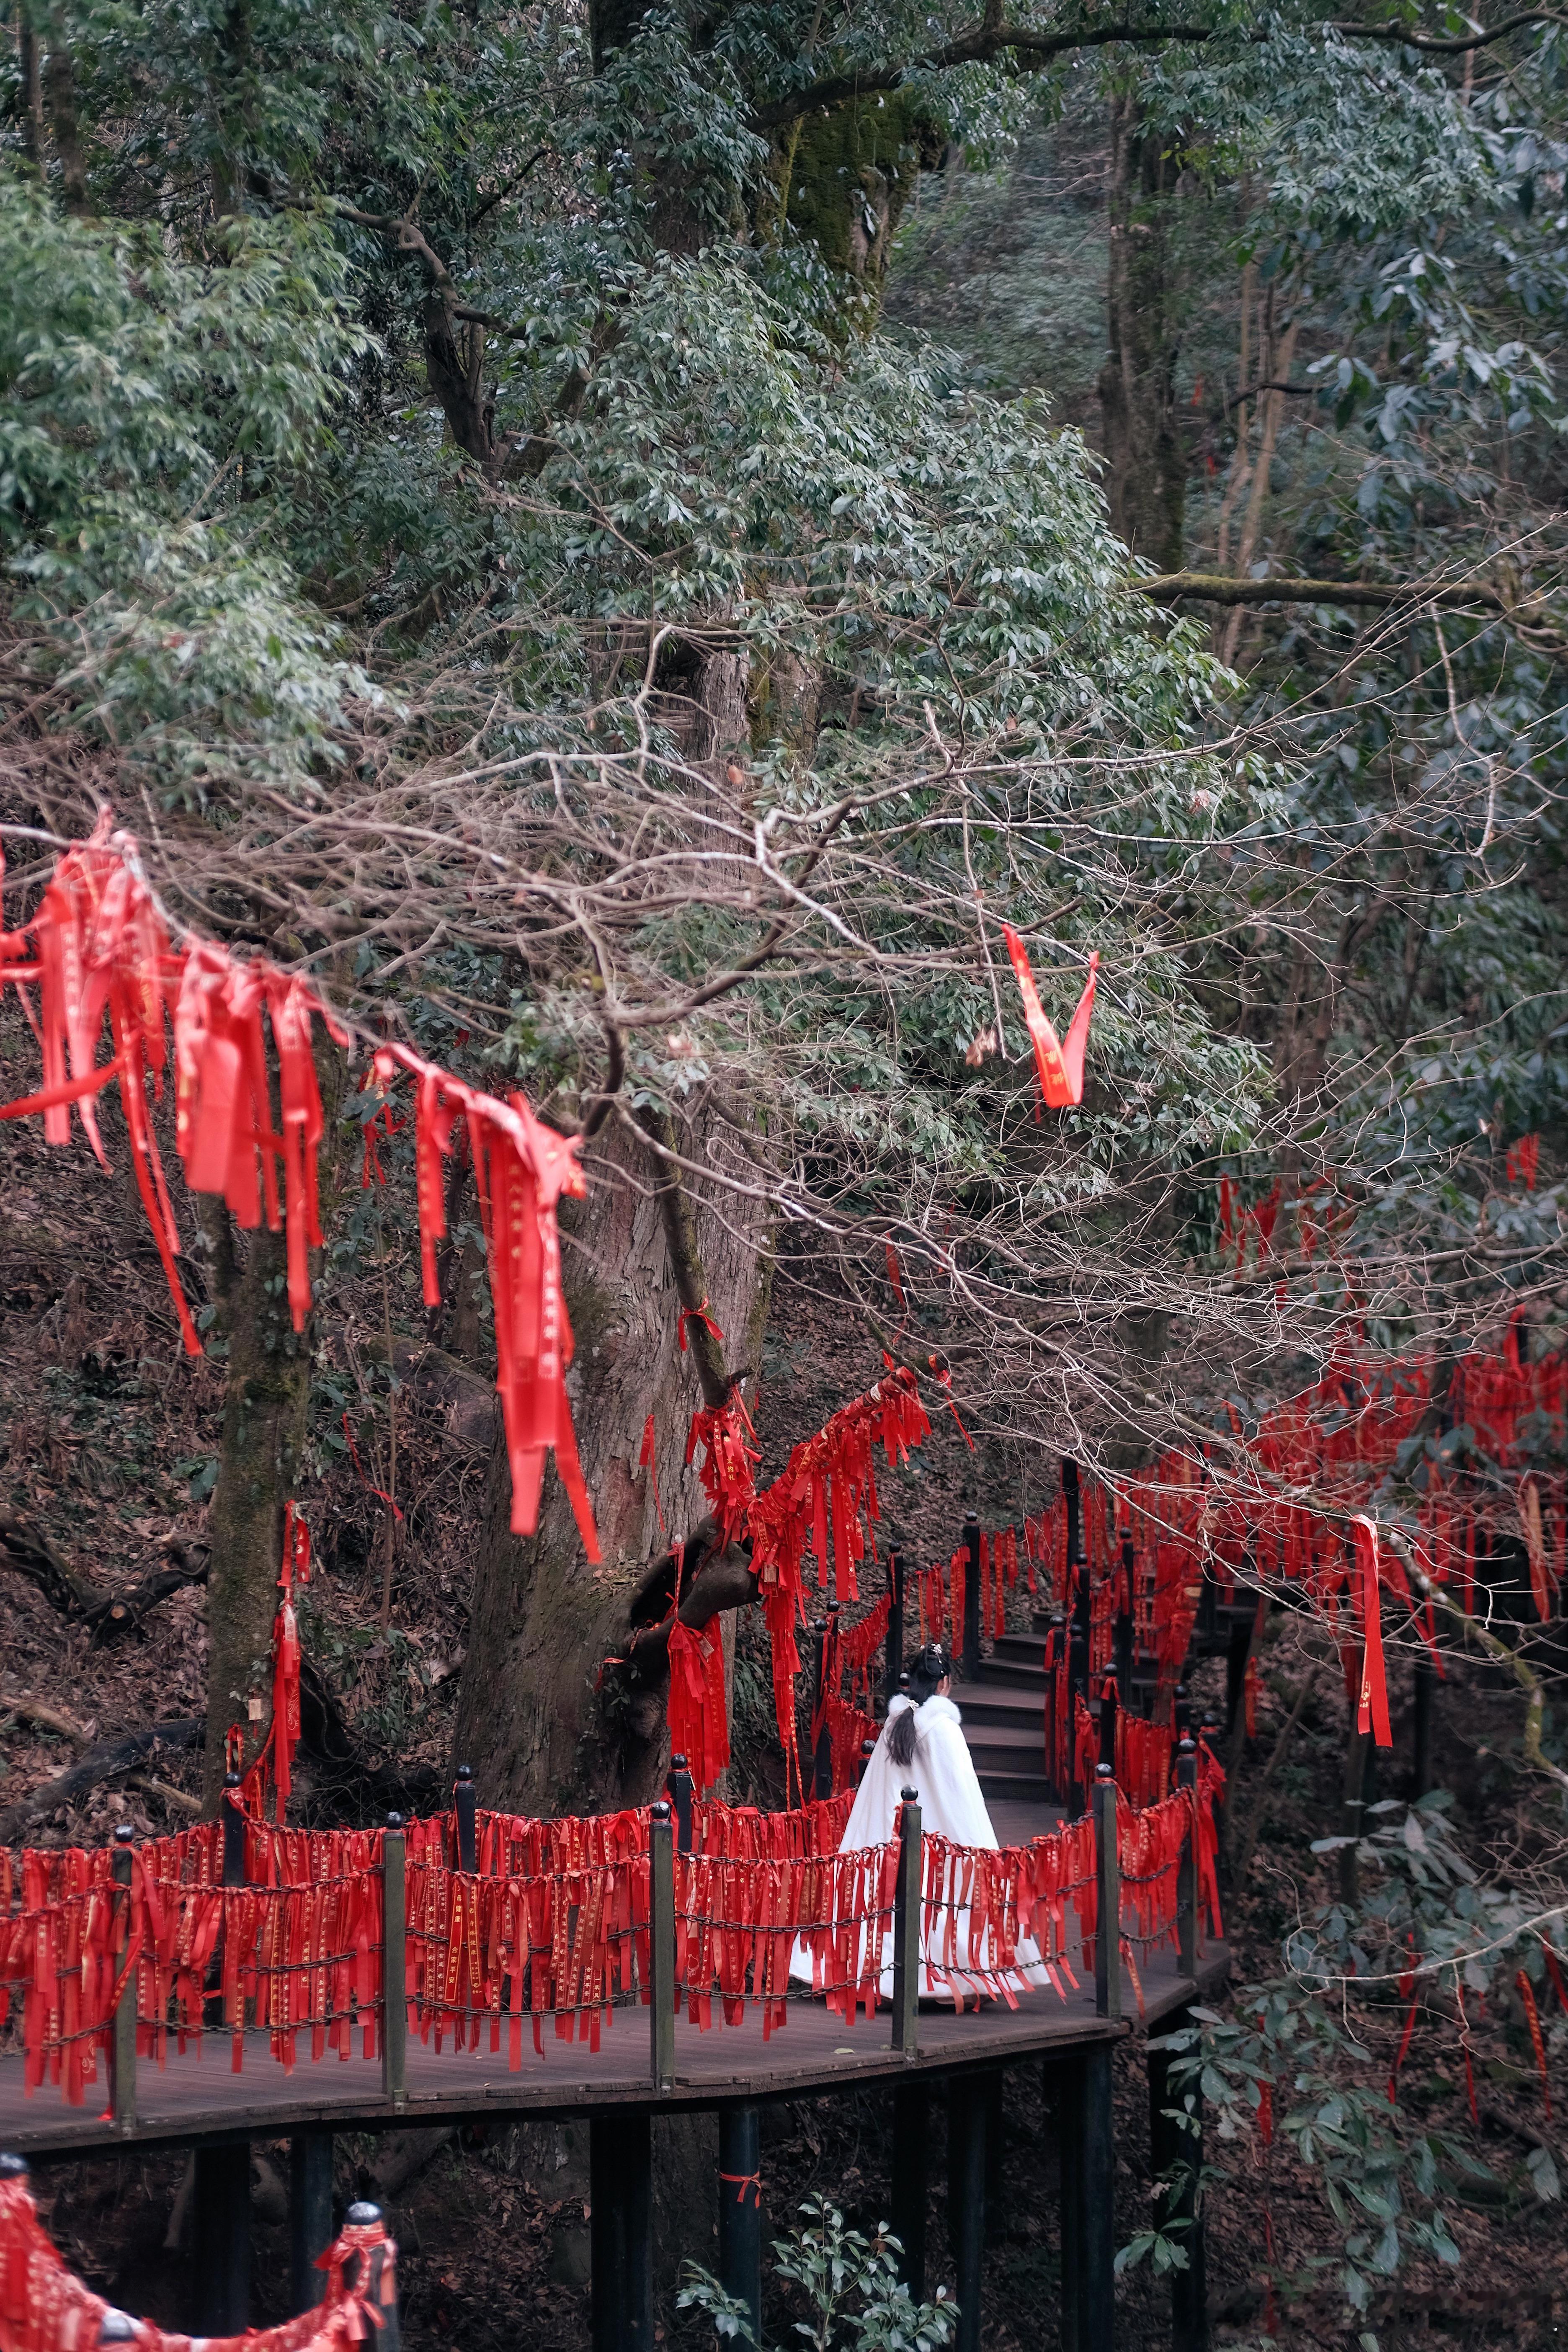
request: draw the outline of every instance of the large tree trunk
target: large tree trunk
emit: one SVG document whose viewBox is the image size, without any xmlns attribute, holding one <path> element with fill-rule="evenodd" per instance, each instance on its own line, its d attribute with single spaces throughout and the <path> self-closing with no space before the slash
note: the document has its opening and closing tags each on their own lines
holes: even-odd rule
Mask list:
<svg viewBox="0 0 1568 2352">
<path fill-rule="evenodd" d="M 1175 373 L 1179 346 L 1179 289 L 1173 282 L 1172 220 L 1177 173 L 1169 139 L 1144 121 L 1135 93 L 1123 92 L 1112 103 L 1107 303 L 1109 352 L 1100 380 L 1108 497 L 1113 526 L 1134 553 L 1147 558 L 1163 572 L 1182 568 L 1186 458 L 1176 417 Z"/>
<path fill-rule="evenodd" d="M 650 1558 L 663 1551 L 651 1480 L 637 1465 L 647 1416 L 654 1413 L 658 1491 L 671 1538 L 681 1538 L 705 1516 L 706 1499 L 684 1457 L 690 1414 L 702 1402 L 691 1355 L 678 1349 L 678 1302 L 656 1183 L 658 1161 L 620 1124 L 587 1152 L 588 1198 L 563 1208 L 563 1259 L 576 1355 L 569 1383 L 578 1442 L 605 1559 L 600 1570 L 588 1567 L 560 1480 L 548 1473 L 537 1535 L 520 1538 L 510 1531 L 510 1486 L 499 1431 L 491 1457 L 457 1728 L 458 1757 L 473 1765 L 483 1804 L 547 1814 L 647 1801 L 661 1776 L 665 1751 L 663 1688 L 629 1693 L 616 1681 L 598 1689 L 603 1661 L 625 1650 L 631 1598 Z M 706 1201 L 695 1185 L 694 1214 L 710 1313 L 722 1329 L 731 1373 L 756 1370 L 770 1268 L 764 1208 L 726 1192 Z M 683 1158 L 723 1150 L 719 1121 L 700 1115 L 675 1134 Z"/>
</svg>

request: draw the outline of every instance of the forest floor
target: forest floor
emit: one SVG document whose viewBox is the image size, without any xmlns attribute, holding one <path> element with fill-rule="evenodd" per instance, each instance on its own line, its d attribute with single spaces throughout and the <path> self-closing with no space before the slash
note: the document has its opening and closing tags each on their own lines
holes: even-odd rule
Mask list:
<svg viewBox="0 0 1568 2352">
<path fill-rule="evenodd" d="M 48 1153 L 30 1124 L 0 1129 L 5 1181 L 0 1189 L 0 1530 L 26 1528 L 99 1585 L 124 1586 L 201 1545 L 221 1399 L 220 1369 L 182 1360 L 159 1270 L 110 1118 L 110 1173 L 81 1149 Z M 1240 2346 L 1270 2332 L 1290 2343 L 1392 2347 L 1438 2334 L 1456 2348 L 1555 2344 L 1568 2303 L 1568 2231 L 1531 2184 L 1525 2158 L 1542 2145 L 1568 2172 L 1561 2133 L 1545 2116 L 1521 2018 L 1500 2012 L 1473 2020 L 1480 2146 L 1492 2172 L 1448 2201 L 1460 2266 L 1405 2274 L 1366 2321 L 1351 2324 L 1338 2286 L 1337 2231 L 1314 2177 L 1254 2133 L 1208 2146 L 1208 2280 L 1217 2341 Z M 385 1622 L 384 1473 L 374 1417 L 354 1385 L 355 1317 L 369 1328 L 385 1303 L 363 1282 L 322 1353 L 321 1438 L 310 1505 L 319 1556 L 303 1633 L 365 1757 L 447 1776 L 483 1450 L 473 1435 L 410 1411 L 400 1457 L 403 1521 Z M 575 2352 L 587 2342 L 586 2131 L 496 2125 L 487 2133 L 339 2142 L 339 2194 L 381 2193 L 395 2213 L 409 2352 Z M 205 1592 L 194 1582 L 160 1602 L 134 1632 L 98 1643 L 70 1622 L 0 1543 L 0 1816 L 106 1735 L 204 1711 Z M 1345 1716 L 1338 1664 L 1291 1620 L 1275 1618 L 1262 1654 L 1255 1731 L 1239 1751 L 1236 1815 L 1258 1819 L 1247 1885 L 1230 1893 L 1227 1921 L 1240 1985 L 1276 1972 L 1281 1937 L 1331 1891 L 1311 1842 L 1336 1827 Z M 172 2326 L 186 2320 L 191 2248 L 182 2158 L 135 2154 L 39 2168 L 43 2215 L 68 2259 L 121 2304 Z M 995 2352 L 1031 2352 L 1056 2336 L 1058 2162 L 1038 2067 L 1008 2076 L 1001 2179 L 987 2269 L 984 2343 Z M 770 2225 L 784 2228 L 806 2195 L 827 2195 L 862 2227 L 886 2216 L 891 2094 L 870 2092 L 782 2104 L 765 2114 L 762 2168 Z M 1461 1663 L 1439 1693 L 1436 1767 L 1469 1840 L 1527 1873 L 1540 1831 L 1508 1756 L 1518 1732 L 1516 1701 Z M 868 1341 L 782 1266 L 764 1363 L 763 1434 L 773 1456 L 876 1376 Z M 886 1517 L 921 1559 L 946 1557 L 969 1503 L 1003 1526 L 1039 1502 L 994 1454 L 972 1457 L 945 1419 L 915 1467 L 883 1495 Z M 705 2340 L 673 2307 L 677 2260 L 714 2257 L 716 2162 L 710 2118 L 667 2125 L 657 2158 L 662 2332 L 672 2346 Z M 28 1832 L 37 1843 L 99 1843 L 121 1822 L 159 1834 L 192 1817 L 200 1757 L 190 1751 L 146 1759 L 140 1786 L 121 1776 Z M 783 1797 L 764 1656 L 750 1627 L 739 1644 L 732 1796 L 775 1803 Z M 1399 2083 L 1413 2130 L 1462 2130 L 1467 2095 L 1452 2028 L 1423 2014 Z M 1125 2242 L 1150 2217 L 1146 2074 L 1135 2043 L 1118 2059 L 1118 2232 Z M 255 2320 L 281 2317 L 286 2286 L 285 2147 L 258 2147 L 254 2177 Z M 1121 2341 L 1168 2341 L 1168 2288 L 1142 2263 L 1121 2278 Z M 931 2284 L 948 2266 L 943 2114 L 933 2101 Z M 1384 1793 L 1398 1797 L 1411 1743 L 1407 1709 L 1398 1714 Z M 1384 2080 L 1402 2020 L 1394 2007 L 1372 2072 Z M 24 1054 L 7 1068 L 0 1026 L 0 1094 L 23 1092 Z M 342 1412 L 360 1418 L 359 1463 L 334 1434 Z M 769 2302 L 770 2341 L 783 2341 L 792 2315 L 780 2296 Z"/>
</svg>

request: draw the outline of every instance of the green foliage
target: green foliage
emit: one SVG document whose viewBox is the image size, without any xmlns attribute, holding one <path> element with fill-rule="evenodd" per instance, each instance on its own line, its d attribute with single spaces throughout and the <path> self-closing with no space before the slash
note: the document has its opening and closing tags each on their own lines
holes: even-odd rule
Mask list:
<svg viewBox="0 0 1568 2352">
<path fill-rule="evenodd" d="M 37 188 L 0 173 L 0 266 L 12 296 L 0 318 L 0 528 L 19 625 L 38 631 L 47 668 L 63 672 L 68 712 L 185 793 L 200 793 L 234 769 L 286 773 L 326 748 L 348 695 L 370 690 L 360 670 L 335 656 L 334 632 L 309 605 L 278 541 L 279 518 L 324 439 L 345 366 L 369 345 L 344 309 L 345 267 L 323 225 L 294 216 L 233 228 L 222 266 L 172 262 L 149 229 L 63 220 Z"/>
<path fill-rule="evenodd" d="M 1335 2273 L 1351 2311 L 1364 2315 L 1378 2287 L 1420 2254 L 1452 2266 L 1460 2258 L 1444 2207 L 1463 2182 L 1493 2179 L 1463 2137 L 1430 2126 L 1409 2081 L 1395 2097 L 1402 2035 L 1415 2001 L 1416 2039 L 1440 2034 L 1451 2051 L 1468 2042 L 1465 2004 L 1502 2003 L 1520 1969 L 1545 1986 L 1542 1937 L 1561 1937 L 1562 1920 L 1516 1890 L 1486 1883 L 1459 1846 L 1449 1820 L 1450 1797 L 1440 1790 L 1408 1807 L 1386 1801 L 1370 1809 L 1375 1826 L 1356 1848 L 1366 1891 L 1359 1906 L 1329 1903 L 1286 1939 L 1282 1976 L 1237 1990 L 1231 2017 L 1199 2010 L 1194 2025 L 1164 2039 L 1173 2089 L 1188 2116 L 1203 2103 L 1223 2145 L 1248 2133 L 1279 2134 L 1313 2178 L 1341 2244 L 1337 2255 L 1314 2257 L 1312 2268 Z M 1522 2168 L 1532 2192 L 1543 2200 L 1558 2195 L 1555 2169 L 1547 2157 Z M 1345 1842 L 1328 1838 L 1314 1852 L 1335 1853 Z"/>
<path fill-rule="evenodd" d="M 931 2352 L 954 2339 L 959 2307 L 940 2293 L 936 2304 L 916 2304 L 898 2277 L 899 2241 L 882 2225 L 872 2237 L 846 2227 L 842 2213 L 825 2199 L 809 2199 L 800 2207 L 805 2224 L 773 2244 L 776 2277 L 796 2287 L 805 2315 L 792 2323 L 791 2336 L 824 2352 Z M 720 2341 L 756 2346 L 744 2304 L 728 2295 L 718 2281 L 698 2266 L 688 2263 L 677 2300 L 678 2310 L 696 2309 L 711 2317 Z"/>
</svg>

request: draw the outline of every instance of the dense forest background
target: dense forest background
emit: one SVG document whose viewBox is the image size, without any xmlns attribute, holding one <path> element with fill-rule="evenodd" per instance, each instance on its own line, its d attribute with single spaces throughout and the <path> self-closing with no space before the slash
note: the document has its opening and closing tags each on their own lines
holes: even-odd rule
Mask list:
<svg viewBox="0 0 1568 2352">
<path fill-rule="evenodd" d="M 1177 1436 L 1247 1427 L 1347 1348 L 1375 1353 L 1565 1344 L 1563 457 L 1563 37 L 1550 12 L 1053 11 L 397 7 L 11 5 L 0 193 L 5 925 L 22 922 L 59 846 L 112 804 L 175 922 L 307 971 L 357 1025 L 353 1056 L 323 1049 L 327 1230 L 308 1332 L 288 1328 L 279 1243 L 184 1197 L 183 1277 L 207 1352 L 184 1361 L 110 1103 L 106 1169 L 17 1125 L 0 1131 L 4 1833 L 61 1840 L 174 1824 L 212 1800 L 226 1723 L 262 1734 L 280 1513 L 297 1495 L 315 1529 L 300 1801 L 322 1821 L 436 1801 L 460 1753 L 493 1802 L 552 1810 L 646 1797 L 667 1758 L 658 1665 L 616 1671 L 664 1538 L 702 1519 L 687 1423 L 742 1379 L 769 1474 L 893 1354 L 948 1372 L 973 1454 L 932 1387 L 933 1439 L 882 1495 L 888 1524 L 921 1559 L 945 1558 L 965 1507 L 1006 1525 L 1051 1492 L 1064 1454 L 1128 1470 Z M 1254 1727 L 1234 1745 L 1233 1931 L 1249 2000 L 1214 2029 L 1210 2284 L 1224 2334 L 1545 2342 L 1563 2286 L 1559 2128 L 1542 2106 L 1510 1939 L 1564 1899 L 1555 1629 L 1529 1626 L 1512 1552 L 1491 1564 L 1506 1657 L 1450 1656 L 1436 1761 L 1452 1802 L 1406 1822 L 1410 1635 L 1394 1638 L 1397 1742 L 1362 1916 L 1334 1907 L 1344 1690 L 1326 1629 L 1275 1613 Z M 410 1129 L 367 1079 L 366 1047 L 392 1033 L 582 1135 L 589 1196 L 563 1211 L 575 1417 L 606 1559 L 591 1572 L 553 1481 L 536 1538 L 512 1534 L 476 1203 L 455 1177 L 440 1308 L 420 1302 Z M 340 2150 L 396 2203 L 418 2343 L 583 2342 L 585 2156 L 565 2132 Z M 1404 2010 L 1386 1987 L 1351 2019 L 1281 1966 L 1282 1939 L 1312 1915 L 1349 1972 L 1418 1928 L 1484 1946 L 1473 2019 L 1426 2010 L 1397 2112 L 1383 2088 Z M 153 2162 L 59 2176 L 55 2232 L 132 2307 L 178 2306 L 178 2173 Z M 1055 2280 L 1044 2117 L 1015 2084 L 990 2341 L 1031 2343 Z M 886 2190 L 886 2118 L 872 2099 L 770 2123 L 770 2201 L 827 2187 L 865 2216 Z M 724 1616 L 740 1797 L 783 1797 L 766 1641 L 724 1552 L 681 1614 Z M 1001 923 L 1021 929 L 1058 1025 L 1102 959 L 1084 1104 L 1039 1120 Z M 1375 1503 L 1396 1524 L 1433 1474 L 1496 1475 L 1439 1408 Z M 1298 2103 L 1266 2154 L 1246 2068 L 1294 2049 Z M 5 1096 L 37 1082 L 18 991 L 0 992 Z M 1124 2273 L 1125 2326 L 1158 2335 L 1164 2290 L 1149 2252 Z M 665 2165 L 667 2247 L 691 2234 L 695 2144 Z M 1268 1249 L 1225 1246 L 1223 1199 L 1275 1209 Z M 1152 2210 L 1130 2153 L 1118 2219 L 1130 2240 Z M 704 1302 L 723 1339 L 677 1346 L 678 1312 Z M 1545 1689 L 1543 1742 L 1523 1756 L 1525 1694 Z M 1542 1475 L 1565 1468 L 1559 1425 L 1533 1438 Z M 1129 2071 L 1121 2145 L 1144 2144 Z M 282 2218 L 263 2168 L 258 2228 Z"/>
</svg>

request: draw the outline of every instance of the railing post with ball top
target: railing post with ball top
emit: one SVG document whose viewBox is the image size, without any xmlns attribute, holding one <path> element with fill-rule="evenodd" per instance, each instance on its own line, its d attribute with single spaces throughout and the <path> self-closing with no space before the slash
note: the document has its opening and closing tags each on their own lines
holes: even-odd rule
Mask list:
<svg viewBox="0 0 1568 2352">
<path fill-rule="evenodd" d="M 666 1792 L 673 1809 L 677 1850 L 683 1854 L 690 1854 L 693 1845 L 693 1816 L 692 1808 L 694 1785 L 685 1753 L 676 1753 L 671 1756 L 670 1767 L 666 1784 Z"/>
<path fill-rule="evenodd" d="M 464 1874 L 473 1875 L 477 1869 L 477 1793 L 471 1766 L 458 1765 L 454 1790 L 454 1806 L 458 1847 L 458 1867 Z"/>
<path fill-rule="evenodd" d="M 110 2104 L 116 2126 L 126 2135 L 135 2130 L 137 2116 L 137 1965 L 127 1965 L 132 1945 L 132 1888 L 134 1866 L 133 1831 L 123 1822 L 115 1829 L 110 1867 L 116 1892 L 117 1918 L 114 1937 L 116 1973 L 123 1976 L 113 2014 L 110 2048 L 111 2094 Z"/>
<path fill-rule="evenodd" d="M 908 1786 L 901 1790 L 899 1863 L 894 1902 L 893 1958 L 892 2048 L 908 2060 L 918 2056 L 918 2011 L 921 1946 L 921 1911 L 923 1853 L 921 1809 L 916 1790 Z"/>
<path fill-rule="evenodd" d="M 1097 2015 L 1118 2021 L 1121 2017 L 1121 1890 L 1117 1829 L 1117 1791 L 1111 1769 L 1101 1763 L 1097 1769 L 1093 1798 L 1097 1876 L 1097 1929 L 1095 1942 L 1095 1996 Z"/>
<path fill-rule="evenodd" d="M 673 2088 L 675 2068 L 676 1935 L 673 1826 L 670 1805 L 662 1800 L 651 1808 L 649 1830 L 650 2058 L 652 2081 L 657 2091 Z"/>
<path fill-rule="evenodd" d="M 368 2201 L 356 2201 L 348 2208 L 344 2217 L 346 2225 L 367 2230 L 382 2225 L 383 2238 L 366 2247 L 361 2257 L 363 2270 L 353 2284 L 381 2323 L 372 2330 L 376 2352 L 400 2352 L 400 2326 L 395 2293 L 395 2247 L 384 2230 L 384 2216 L 380 2207 Z"/>
<path fill-rule="evenodd" d="M 383 1838 L 384 1903 L 382 2047 L 384 2095 L 395 2109 L 401 2110 L 406 2100 L 406 1855 L 403 1815 L 395 1811 L 388 1814 Z"/>
<path fill-rule="evenodd" d="M 1195 1980 L 1199 1894 L 1199 1864 L 1196 1806 L 1197 1757 L 1195 1743 L 1185 1735 L 1178 1743 L 1175 1773 L 1177 1789 L 1188 1798 L 1188 1818 L 1178 1865 L 1177 1890 L 1178 1970 L 1182 1977 Z"/>
<path fill-rule="evenodd" d="M 885 1647 L 885 1670 L 884 1706 L 897 1691 L 901 1670 L 905 1634 L 905 1587 L 901 1548 L 890 1547 L 888 1555 L 889 1589 L 890 1604 Z"/>
</svg>

